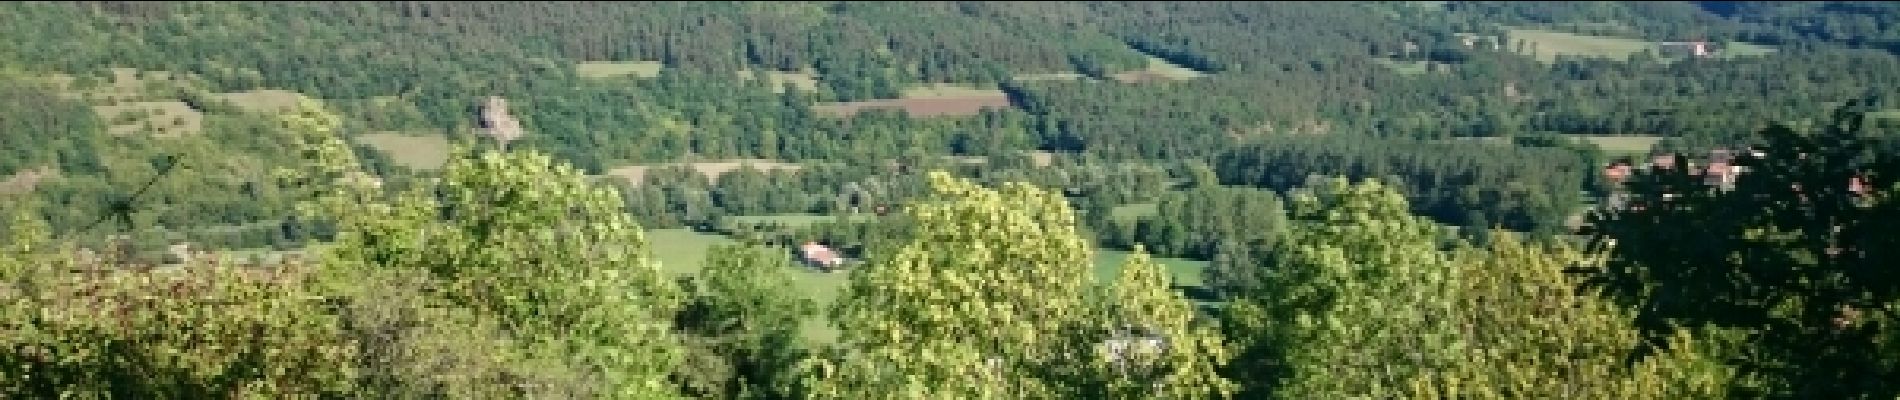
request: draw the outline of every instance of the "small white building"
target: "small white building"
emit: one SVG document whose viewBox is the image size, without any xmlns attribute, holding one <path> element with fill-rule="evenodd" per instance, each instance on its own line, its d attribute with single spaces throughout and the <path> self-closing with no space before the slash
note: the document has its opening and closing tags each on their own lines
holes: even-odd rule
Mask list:
<svg viewBox="0 0 1900 400">
<path fill-rule="evenodd" d="M 1663 42 L 1659 44 L 1659 52 L 1666 56 L 1682 56 L 1705 57 L 1711 56 L 1713 53 L 1712 49 L 1708 42 L 1702 41 L 1690 41 L 1686 42 Z"/>
</svg>

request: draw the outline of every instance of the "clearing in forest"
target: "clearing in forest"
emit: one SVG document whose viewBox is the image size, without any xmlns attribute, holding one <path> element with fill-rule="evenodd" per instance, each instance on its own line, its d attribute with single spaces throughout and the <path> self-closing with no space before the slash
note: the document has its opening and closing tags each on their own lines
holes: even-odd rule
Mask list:
<svg viewBox="0 0 1900 400">
<path fill-rule="evenodd" d="M 1434 71 L 1443 72 L 1449 72 L 1451 64 L 1440 62 L 1424 60 L 1408 61 L 1403 61 L 1380 57 L 1376 57 L 1373 62 L 1383 65 L 1398 74 L 1408 76 L 1419 75 Z"/>
<path fill-rule="evenodd" d="M 840 217 L 835 215 L 813 214 L 799 214 L 751 215 L 724 217 L 728 221 L 740 224 L 775 223 L 789 227 L 802 227 L 821 222 L 837 221 Z M 846 220 L 857 222 L 866 221 L 871 217 L 868 213 L 844 216 Z"/>
<path fill-rule="evenodd" d="M 1201 78 L 1207 76 L 1207 73 L 1183 66 L 1153 55 L 1147 55 L 1148 65 L 1146 69 L 1117 73 L 1112 76 L 1117 82 L 1132 83 L 1160 80 L 1174 81 Z"/>
<path fill-rule="evenodd" d="M 657 77 L 664 68 L 664 64 L 659 61 L 587 61 L 576 64 L 576 74 L 584 78 L 609 78 L 630 75 L 641 78 L 648 78 Z"/>
<path fill-rule="evenodd" d="M 115 135 L 127 135 L 145 133 L 163 137 L 172 137 L 200 133 L 203 126 L 203 113 L 182 101 L 146 101 L 144 102 L 125 102 L 113 104 L 93 106 L 94 110 L 109 126 L 108 133 Z"/>
<path fill-rule="evenodd" d="M 1204 282 L 1204 274 L 1210 262 L 1180 258 L 1160 257 L 1151 255 L 1151 260 L 1169 272 L 1170 282 L 1173 286 L 1202 286 Z M 1132 253 L 1127 251 L 1103 249 L 1095 249 L 1093 260 L 1096 283 L 1105 285 L 1113 283 L 1120 271 L 1123 263 Z"/>
<path fill-rule="evenodd" d="M 42 167 L 35 169 L 23 170 L 7 176 L 0 176 L 0 195 L 30 192 L 41 182 L 49 178 L 57 176 L 57 170 L 50 167 Z"/>
<path fill-rule="evenodd" d="M 948 116 L 966 116 L 975 115 L 986 109 L 1005 109 L 1013 106 L 1006 93 L 993 89 L 979 89 L 966 86 L 946 84 L 934 84 L 905 89 L 900 99 L 871 100 L 867 101 L 826 103 L 814 105 L 813 109 L 821 114 L 840 117 L 848 117 L 862 110 L 875 108 L 888 109 L 901 109 L 915 117 Z"/>
<path fill-rule="evenodd" d="M 1662 136 L 1648 135 L 1579 135 L 1578 138 L 1597 146 L 1607 153 L 1620 154 L 1646 154 L 1661 140 Z"/>
<path fill-rule="evenodd" d="M 1621 60 L 1639 52 L 1650 51 L 1668 58 L 1663 62 L 1668 62 L 1682 58 L 1681 52 L 1668 51 L 1663 43 L 1631 38 L 1577 34 L 1558 31 L 1535 29 L 1513 29 L 1508 32 L 1512 41 L 1521 40 L 1527 45 L 1524 50 L 1541 62 L 1553 62 L 1558 55 L 1570 55 L 1608 58 Z M 1776 47 L 1743 42 L 1708 43 L 1709 57 L 1723 59 L 1769 55 L 1777 51 Z M 1512 43 L 1506 48 L 1515 50 L 1516 43 Z"/>
<path fill-rule="evenodd" d="M 1525 51 L 1539 61 L 1547 63 L 1554 62 L 1558 55 L 1570 55 L 1611 58 L 1621 60 L 1639 52 L 1656 48 L 1654 43 L 1638 39 L 1587 35 L 1539 29 L 1510 29 L 1508 35 L 1512 41 L 1522 40 L 1526 44 Z M 1505 44 L 1507 49 L 1515 49 L 1516 43 Z"/>
<path fill-rule="evenodd" d="M 646 231 L 645 235 L 655 260 L 660 263 L 660 270 L 672 276 L 695 276 L 703 267 L 710 250 L 715 245 L 732 243 L 736 241 L 722 235 L 697 232 L 687 229 L 656 229 Z M 788 272 L 791 278 L 787 284 L 799 295 L 811 300 L 820 307 L 829 306 L 842 290 L 849 277 L 849 272 L 825 273 L 800 267 Z M 828 343 L 836 339 L 838 332 L 823 315 L 817 315 L 803 322 L 800 327 L 801 336 L 822 343 Z M 788 249 L 781 249 L 786 257 L 792 257 L 793 253 Z"/>
<path fill-rule="evenodd" d="M 197 134 L 203 129 L 203 111 L 179 99 L 177 93 L 181 90 L 198 90 L 204 86 L 203 81 L 189 74 L 177 74 L 167 71 L 145 71 L 129 68 L 112 68 L 107 76 L 78 76 L 59 74 L 51 75 L 48 80 L 59 89 L 59 96 L 86 102 L 108 126 L 107 132 L 114 135 L 149 134 L 165 137 Z"/>
<path fill-rule="evenodd" d="M 222 93 L 217 96 L 229 102 L 234 106 L 247 111 L 262 113 L 276 113 L 294 110 L 301 99 L 306 98 L 301 94 L 293 91 L 274 89 L 262 89 L 242 92 Z"/>
<path fill-rule="evenodd" d="M 1075 72 L 1061 72 L 1057 73 L 1040 73 L 1018 74 L 1011 78 L 1016 81 L 1028 82 L 1043 81 L 1085 81 L 1090 79 L 1087 75 Z"/>
<path fill-rule="evenodd" d="M 786 170 L 800 170 L 803 166 L 799 164 L 760 159 L 736 159 L 730 160 L 632 165 L 612 168 L 606 174 L 624 179 L 629 183 L 636 186 L 644 183 L 644 174 L 650 169 L 674 166 L 687 166 L 699 172 L 707 177 L 709 181 L 716 182 L 718 178 L 726 173 L 737 170 L 742 166 L 749 165 L 753 168 L 763 171 Z"/>
<path fill-rule="evenodd" d="M 792 72 L 769 70 L 762 71 L 746 70 L 741 70 L 736 73 L 741 80 L 754 80 L 762 72 L 765 76 L 768 84 L 774 93 L 782 93 L 786 84 L 790 84 L 800 91 L 810 92 L 817 90 L 819 82 L 815 74 L 808 72 Z"/>
<path fill-rule="evenodd" d="M 395 132 L 375 132 L 357 136 L 359 141 L 387 155 L 396 164 L 418 170 L 433 170 L 442 168 L 446 162 L 450 148 L 447 138 L 440 135 L 428 134 L 414 134 Z"/>
</svg>

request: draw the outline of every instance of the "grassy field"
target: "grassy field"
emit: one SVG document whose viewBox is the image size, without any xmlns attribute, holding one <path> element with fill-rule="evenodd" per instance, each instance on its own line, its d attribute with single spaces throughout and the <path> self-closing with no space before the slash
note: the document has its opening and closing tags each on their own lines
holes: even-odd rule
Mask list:
<svg viewBox="0 0 1900 400">
<path fill-rule="evenodd" d="M 396 164 L 415 169 L 428 170 L 439 169 L 444 165 L 448 156 L 449 146 L 448 140 L 440 135 L 422 135 L 391 132 L 376 132 L 358 136 L 358 140 L 388 155 Z"/>
<path fill-rule="evenodd" d="M 148 133 L 158 136 L 175 136 L 196 134 L 203 130 L 203 113 L 180 101 L 143 101 L 141 102 L 125 102 L 109 105 L 94 105 L 94 110 L 101 118 L 109 123 L 108 133 L 115 135 L 126 135 L 142 133 Z"/>
<path fill-rule="evenodd" d="M 21 170 L 10 175 L 0 176 L 0 195 L 30 192 L 41 182 L 49 178 L 56 177 L 58 171 L 50 166 L 36 169 Z"/>
<path fill-rule="evenodd" d="M 1580 139 L 1592 143 L 1601 148 L 1607 153 L 1616 154 L 1640 154 L 1649 152 L 1663 137 L 1651 135 L 1611 136 L 1589 135 L 1578 135 Z"/>
<path fill-rule="evenodd" d="M 1152 257 L 1151 259 L 1162 266 L 1170 272 L 1172 283 L 1177 286 L 1201 286 L 1204 282 L 1204 273 L 1209 264 L 1208 262 L 1176 258 Z M 1094 261 L 1095 279 L 1099 282 L 1105 284 L 1113 282 L 1121 270 L 1122 265 L 1132 253 L 1126 251 L 1097 249 Z"/>
<path fill-rule="evenodd" d="M 687 229 L 657 229 L 646 231 L 646 238 L 655 258 L 661 265 L 661 270 L 674 274 L 694 274 L 701 268 L 708 250 L 712 245 L 733 243 L 734 241 L 722 235 L 697 232 Z"/>
<path fill-rule="evenodd" d="M 1156 56 L 1149 55 L 1147 69 L 1118 73 L 1113 76 L 1117 81 L 1127 83 L 1139 82 L 1151 80 L 1182 80 L 1199 78 L 1207 76 L 1207 73 L 1175 64 Z"/>
<path fill-rule="evenodd" d="M 1070 72 L 1062 72 L 1058 73 L 1042 73 L 1020 74 L 1011 77 L 1017 81 L 1071 81 L 1090 80 L 1088 76 L 1080 73 Z"/>
<path fill-rule="evenodd" d="M 1900 109 L 1889 109 L 1885 110 L 1868 113 L 1868 118 L 1873 119 L 1900 119 Z"/>
<path fill-rule="evenodd" d="M 1138 203 L 1118 206 L 1112 209 L 1111 214 L 1112 217 L 1120 220 L 1127 220 L 1131 221 L 1138 218 L 1156 215 L 1158 211 L 1158 205 L 1154 203 Z"/>
<path fill-rule="evenodd" d="M 737 223 L 753 223 L 774 222 L 791 227 L 799 227 L 811 225 L 819 222 L 836 221 L 839 216 L 812 214 L 785 214 L 783 215 L 754 215 L 725 217 L 730 221 Z M 847 220 L 862 221 L 872 219 L 872 214 L 860 214 L 846 217 Z"/>
<path fill-rule="evenodd" d="M 658 76 L 664 68 L 664 64 L 658 61 L 589 61 L 577 64 L 576 74 L 584 78 L 609 78 L 630 75 L 641 78 L 650 78 Z"/>
<path fill-rule="evenodd" d="M 1375 62 L 1387 67 L 1396 73 L 1408 76 L 1424 74 L 1430 72 L 1431 65 L 1436 65 L 1440 67 L 1445 67 L 1450 64 L 1428 61 L 1399 61 L 1381 57 L 1373 59 Z"/>
<path fill-rule="evenodd" d="M 1742 42 L 1733 42 L 1727 44 L 1725 48 L 1718 53 L 1718 56 L 1724 58 L 1746 57 L 1765 56 L 1771 54 L 1777 51 L 1775 47 Z"/>
<path fill-rule="evenodd" d="M 695 275 L 703 266 L 711 246 L 735 242 L 725 236 L 695 232 L 687 229 L 647 230 L 646 237 L 655 257 L 664 272 L 678 276 Z M 789 286 L 822 307 L 829 306 L 836 298 L 848 280 L 848 272 L 836 273 L 824 273 L 805 268 L 796 268 L 789 273 L 792 281 Z M 800 328 L 806 338 L 822 343 L 827 343 L 835 340 L 839 332 L 824 317 L 806 320 Z M 785 256 L 790 257 L 791 253 L 787 251 Z"/>
<path fill-rule="evenodd" d="M 705 175 L 712 181 L 717 181 L 718 177 L 747 165 L 763 171 L 784 170 L 797 170 L 804 167 L 799 164 L 760 159 L 738 159 L 730 160 L 683 163 L 672 163 L 633 165 L 610 168 L 605 174 L 627 180 L 631 184 L 638 185 L 644 183 L 644 174 L 648 169 L 679 165 L 684 165 L 694 169 Z"/>
<path fill-rule="evenodd" d="M 1636 53 L 1648 50 L 1655 50 L 1660 53 L 1661 47 L 1660 43 L 1631 38 L 1574 34 L 1565 32 L 1539 29 L 1511 29 L 1509 35 L 1512 40 L 1522 40 L 1529 44 L 1535 44 L 1534 49 L 1527 48 L 1537 60 L 1544 62 L 1553 62 L 1557 55 L 1573 55 L 1624 59 Z M 1716 51 L 1713 57 L 1722 58 L 1749 57 L 1762 56 L 1774 53 L 1777 49 L 1770 46 L 1741 42 L 1727 43 L 1725 48 Z M 1507 44 L 1507 49 L 1515 49 L 1515 44 Z"/>
<path fill-rule="evenodd" d="M 917 99 L 999 97 L 1008 97 L 1004 92 L 994 89 L 983 89 L 954 84 L 937 83 L 933 84 L 920 85 L 907 88 L 901 94 L 903 99 Z"/>
<path fill-rule="evenodd" d="M 822 114 L 837 117 L 847 117 L 865 109 L 903 109 L 910 115 L 916 117 L 939 116 L 964 116 L 975 115 L 986 109 L 1008 108 L 1013 106 L 1005 92 L 993 89 L 981 89 L 960 85 L 939 83 L 912 87 L 904 90 L 900 99 L 891 99 L 815 104 L 812 109 Z"/>
<path fill-rule="evenodd" d="M 203 127 L 203 113 L 175 97 L 176 90 L 194 88 L 199 81 L 190 76 L 174 74 L 166 71 L 144 71 L 128 68 L 113 68 L 110 74 L 82 87 L 80 77 L 58 74 L 45 78 L 59 88 L 61 97 L 83 100 L 92 105 L 95 112 L 108 126 L 108 134 L 125 135 L 146 133 L 161 136 L 191 135 L 201 132 Z"/>
<path fill-rule="evenodd" d="M 1573 55 L 1622 59 L 1639 52 L 1654 48 L 1654 43 L 1638 39 L 1583 35 L 1539 29 L 1511 29 L 1508 34 L 1512 41 L 1521 40 L 1533 45 L 1526 48 L 1536 60 L 1548 63 L 1554 61 L 1558 55 Z M 1507 49 L 1515 49 L 1515 43 L 1506 46 Z"/>
<path fill-rule="evenodd" d="M 284 112 L 294 109 L 303 97 L 300 93 L 285 90 L 265 89 L 251 91 L 219 94 L 219 96 L 239 108 L 253 112 L 267 113 Z"/>
<path fill-rule="evenodd" d="M 796 89 L 808 92 L 817 90 L 819 83 L 815 74 L 804 72 L 769 71 L 763 71 L 773 93 L 783 93 L 784 85 L 788 83 L 793 85 Z M 761 71 L 742 70 L 737 73 L 741 80 L 756 80 Z"/>
</svg>

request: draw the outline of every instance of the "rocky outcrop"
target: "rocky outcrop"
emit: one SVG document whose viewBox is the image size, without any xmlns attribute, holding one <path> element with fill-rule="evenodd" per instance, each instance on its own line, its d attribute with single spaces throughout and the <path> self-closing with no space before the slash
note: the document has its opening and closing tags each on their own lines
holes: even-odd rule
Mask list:
<svg viewBox="0 0 1900 400">
<path fill-rule="evenodd" d="M 504 147 L 509 143 L 519 138 L 523 133 L 519 121 L 512 116 L 508 110 L 506 100 L 497 96 L 490 96 L 483 105 L 480 117 L 482 128 L 482 134 L 495 138 Z"/>
</svg>

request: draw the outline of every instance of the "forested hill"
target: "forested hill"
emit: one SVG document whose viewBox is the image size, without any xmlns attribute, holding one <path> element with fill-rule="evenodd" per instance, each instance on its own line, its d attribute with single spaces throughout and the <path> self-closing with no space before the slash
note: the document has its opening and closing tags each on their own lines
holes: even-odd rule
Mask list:
<svg viewBox="0 0 1900 400">
<path fill-rule="evenodd" d="M 1580 157 L 1541 157 L 1517 145 L 1474 149 L 1522 154 L 1502 158 L 1590 161 L 1652 149 L 1701 148 L 1737 139 L 1767 122 L 1818 114 L 1845 100 L 1892 92 L 1900 63 L 1878 45 L 1890 35 L 1892 12 L 1880 6 L 1844 4 L 1735 5 L 1718 2 L 88 2 L 19 2 L 0 6 L 0 64 L 7 95 L 45 103 L 6 110 L 8 160 L 0 160 L 0 176 L 33 182 L 48 205 L 108 202 L 152 175 L 163 153 L 218 159 L 220 177 L 169 178 L 151 190 L 168 204 L 146 223 L 175 227 L 246 225 L 281 218 L 287 203 L 263 180 L 278 148 L 253 134 L 268 124 L 266 113 L 299 97 L 320 99 L 338 111 L 378 173 L 394 180 L 439 158 L 446 143 L 470 138 L 483 100 L 502 97 L 528 133 L 512 147 L 544 150 L 599 175 L 642 164 L 743 159 L 814 165 L 874 166 L 893 159 L 939 156 L 1015 157 L 1042 150 L 1077 161 L 1216 160 L 1266 136 L 1323 134 L 1367 139 L 1369 148 L 1462 138 L 1585 138 L 1607 153 L 1576 146 Z M 1443 211 L 1446 222 L 1509 221 L 1511 229 L 1546 229 L 1576 206 L 1569 193 L 1594 189 L 1589 166 L 1568 164 L 1529 169 L 1479 158 L 1473 168 L 1511 170 L 1513 178 L 1458 178 L 1452 187 L 1491 190 L 1495 179 L 1532 181 L 1538 204 L 1502 205 L 1476 216 Z M 99 221 L 98 209 L 63 207 L 46 213 L 64 229 Z M 863 168 L 808 183 L 828 191 L 873 173 Z M 1694 57 L 1661 42 L 1707 41 L 1712 53 Z M 827 207 L 803 199 L 776 209 L 805 211 Z M 1447 153 L 1350 157 L 1395 160 Z M 1413 197 L 1455 190 L 1410 187 Z M 656 209 L 643 221 L 665 225 L 669 219 Z M 1344 163 L 1301 167 L 1334 172 Z M 1501 142 L 1477 140 L 1455 146 L 1486 146 Z"/>
<path fill-rule="evenodd" d="M 177 2 L 0 2 L 0 398 L 1178 399 L 1497 398 L 1900 398 L 1900 143 L 1900 7 L 1880 2 L 1497 1 L 745 2 Z"/>
</svg>

